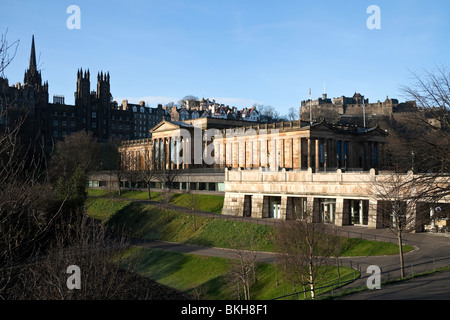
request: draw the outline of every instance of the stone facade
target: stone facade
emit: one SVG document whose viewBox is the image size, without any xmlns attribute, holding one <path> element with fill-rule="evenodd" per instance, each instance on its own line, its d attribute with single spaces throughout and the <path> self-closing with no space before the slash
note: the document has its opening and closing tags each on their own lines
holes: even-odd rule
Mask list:
<svg viewBox="0 0 450 320">
<path fill-rule="evenodd" d="M 267 171 L 262 168 L 256 170 L 240 169 L 234 170 L 225 169 L 225 200 L 222 213 L 227 215 L 248 216 L 259 218 L 272 218 L 284 220 L 303 219 L 308 219 L 312 222 L 327 222 L 338 226 L 351 225 L 358 225 L 370 228 L 378 228 L 383 227 L 381 213 L 378 207 L 380 199 L 373 198 L 371 188 L 378 183 L 387 183 L 392 173 L 384 172 L 377 172 L 374 168 L 367 172 L 344 172 L 339 169 L 335 172 L 328 172 L 314 173 L 310 167 L 307 171 L 293 170 Z M 424 206 L 417 210 L 416 215 L 429 215 L 429 207 L 424 199 Z M 439 206 L 449 211 L 450 197 L 443 197 Z M 411 171 L 403 176 L 405 177 L 412 176 Z M 417 225 L 417 231 L 424 226 Z M 449 183 L 444 178 L 443 183 Z"/>
<path fill-rule="evenodd" d="M 110 77 L 109 72 L 98 72 L 96 82 L 96 91 L 91 90 L 91 76 L 90 71 L 81 69 L 77 71 L 75 98 L 75 105 L 65 104 L 64 96 L 54 95 L 52 103 L 49 99 L 48 82 L 43 82 L 41 74 L 37 67 L 36 60 L 34 35 L 32 39 L 29 67 L 24 74 L 24 84 L 9 85 L 8 80 L 0 77 L 0 129 L 14 123 L 14 119 L 18 119 L 20 114 L 28 114 L 26 128 L 31 137 L 42 136 L 47 146 L 51 146 L 54 141 L 63 139 L 68 135 L 78 131 L 90 131 L 100 141 L 107 141 L 111 139 L 139 139 L 149 137 L 149 130 L 155 125 L 164 119 L 169 118 L 162 106 L 151 108 L 142 101 L 138 104 L 132 104 L 125 100 L 120 105 L 112 99 L 110 88 Z"/>
<path fill-rule="evenodd" d="M 303 100 L 299 111 L 301 120 L 309 120 L 311 117 L 313 121 L 318 121 L 323 118 L 330 122 L 351 123 L 356 123 L 363 125 L 363 118 L 370 119 L 376 119 L 382 117 L 388 117 L 395 113 L 402 112 L 418 112 L 415 101 L 408 101 L 400 103 L 397 99 L 393 99 L 388 97 L 383 101 L 378 100 L 377 102 L 371 103 L 364 96 L 359 93 L 355 93 L 352 97 L 347 97 L 343 96 L 331 99 L 324 93 L 320 99 L 320 97 L 316 100 Z"/>
</svg>

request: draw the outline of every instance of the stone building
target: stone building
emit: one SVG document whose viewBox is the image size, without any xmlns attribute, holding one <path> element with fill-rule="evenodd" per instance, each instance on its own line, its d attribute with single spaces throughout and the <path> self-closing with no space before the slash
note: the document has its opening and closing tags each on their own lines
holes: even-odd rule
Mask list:
<svg viewBox="0 0 450 320">
<path fill-rule="evenodd" d="M 182 101 L 181 106 L 174 106 L 166 107 L 173 121 L 182 121 L 201 118 L 203 117 L 225 119 L 249 121 L 256 122 L 260 122 L 260 116 L 258 111 L 255 107 L 239 109 L 238 108 L 218 103 L 214 99 L 213 101 L 203 98 L 199 100 L 191 99 Z"/>
<path fill-rule="evenodd" d="M 100 141 L 106 141 L 110 139 L 135 139 L 148 138 L 150 129 L 159 122 L 169 117 L 160 104 L 157 108 L 147 107 L 143 101 L 138 104 L 132 104 L 125 101 L 120 105 L 112 99 L 110 88 L 110 77 L 109 72 L 98 72 L 96 82 L 96 90 L 91 90 L 91 75 L 89 69 L 85 70 L 79 69 L 77 73 L 75 97 L 75 105 L 65 104 L 65 97 L 58 95 L 53 96 L 53 102 L 49 101 L 49 87 L 48 82 L 42 82 L 41 72 L 37 69 L 34 36 L 32 38 L 29 66 L 25 72 L 23 84 L 9 85 L 8 80 L 0 77 L 0 128 L 10 125 L 18 118 L 19 114 L 27 114 L 27 120 L 26 131 L 31 137 L 42 136 L 47 145 L 51 145 L 55 140 L 59 140 L 70 134 L 80 130 L 89 131 Z"/>
<path fill-rule="evenodd" d="M 324 172 L 314 173 L 311 168 L 305 171 L 294 170 L 268 171 L 261 168 L 257 170 L 225 170 L 225 200 L 222 214 L 243 216 L 259 218 L 270 218 L 286 220 L 301 219 L 306 219 L 312 222 L 322 222 L 329 223 L 339 226 L 364 226 L 370 228 L 382 228 L 384 219 L 383 202 L 387 199 L 377 199 L 371 191 L 372 185 L 387 183 L 392 179 L 392 173 L 386 172 L 378 172 L 374 169 L 361 172 L 345 172 L 341 169 L 331 172 Z M 437 227 L 432 231 L 449 231 L 448 218 L 450 214 L 450 197 L 441 198 L 439 202 L 429 202 L 425 199 L 415 203 L 415 216 L 408 222 L 415 225 L 411 228 L 418 232 Z M 413 177 L 412 171 L 399 176 L 406 181 Z M 440 219 L 432 220 L 433 214 L 440 214 Z M 442 179 L 443 183 L 448 185 L 448 179 Z"/>
<path fill-rule="evenodd" d="M 172 187 L 181 191 L 196 190 L 219 192 L 225 195 L 222 214 L 261 218 L 286 220 L 307 218 L 308 209 L 314 213 L 309 219 L 314 222 L 325 222 L 337 225 L 353 225 L 380 228 L 380 199 L 374 199 L 368 190 L 368 184 L 374 181 L 382 181 L 390 176 L 384 169 L 384 149 L 387 133 L 378 126 L 371 128 L 330 124 L 325 121 L 311 124 L 307 121 L 295 121 L 270 124 L 251 124 L 247 122 L 208 118 L 180 121 L 163 121 L 151 130 L 151 139 L 124 142 L 120 149 L 124 167 L 136 171 L 143 170 L 148 164 L 155 169 L 179 172 Z M 430 215 L 430 205 L 425 203 L 416 210 L 422 216 Z M 439 207 L 448 211 L 450 199 L 443 199 Z M 153 187 L 162 188 L 163 184 L 156 176 Z M 423 230 L 422 225 L 417 225 L 417 231 Z"/>
<path fill-rule="evenodd" d="M 326 172 L 335 172 L 339 169 L 345 171 L 366 171 L 372 168 L 381 168 L 386 132 L 378 127 L 364 129 L 353 126 L 337 126 L 322 122 L 311 125 L 307 122 L 298 121 L 249 125 L 249 122 L 209 118 L 185 121 L 163 121 L 151 130 L 151 139 L 123 142 L 120 150 L 125 167 L 135 170 L 143 170 L 146 165 L 152 165 L 155 169 L 178 170 L 180 173 L 176 180 L 177 188 L 184 190 L 194 189 L 198 190 L 223 191 L 225 187 L 225 168 L 231 170 L 241 168 L 251 170 L 276 170 Z M 197 174 L 195 180 L 196 185 L 192 185 L 193 173 Z"/>
<path fill-rule="evenodd" d="M 370 103 L 369 100 L 359 93 L 355 93 L 352 97 L 347 97 L 343 96 L 331 99 L 325 93 L 316 100 L 303 100 L 299 110 L 301 119 L 307 121 L 312 117 L 313 122 L 325 119 L 330 122 L 349 124 L 355 124 L 364 125 L 364 119 L 369 120 L 373 119 L 376 123 L 381 117 L 389 117 L 393 114 L 403 112 L 417 112 L 416 104 L 413 100 L 400 103 L 397 99 L 393 99 L 388 97 L 383 101 L 378 100 L 376 103 Z"/>
</svg>

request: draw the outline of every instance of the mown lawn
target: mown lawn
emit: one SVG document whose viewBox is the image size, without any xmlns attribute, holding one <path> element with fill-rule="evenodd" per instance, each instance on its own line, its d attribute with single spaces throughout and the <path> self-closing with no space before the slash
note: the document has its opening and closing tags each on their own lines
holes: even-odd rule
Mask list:
<svg viewBox="0 0 450 320">
<path fill-rule="evenodd" d="M 273 242 L 274 230 L 272 226 L 195 216 L 188 214 L 166 209 L 140 202 L 125 200 L 130 198 L 92 198 L 87 199 L 87 211 L 90 216 L 100 220 L 111 228 L 126 232 L 133 237 L 218 247 L 251 249 L 257 251 L 275 251 Z M 127 252 L 124 262 L 135 261 L 135 271 L 161 283 L 202 298 L 218 300 L 227 299 L 236 299 L 235 290 L 227 284 L 227 273 L 232 263 L 230 259 L 198 256 L 138 247 L 134 247 Z M 252 299 L 263 300 L 275 298 L 303 290 L 303 288 L 295 287 L 283 277 L 282 272 L 276 269 L 276 264 L 257 263 L 257 281 L 251 288 Z M 398 253 L 397 244 L 346 238 L 339 256 L 362 256 L 392 254 Z M 328 272 L 325 282 L 321 286 L 338 281 L 337 272 L 334 268 Z M 341 278 L 353 278 L 352 269 L 340 267 Z M 304 298 L 302 294 L 291 296 L 286 299 Z M 174 201 L 183 201 L 183 197 L 177 196 Z M 405 251 L 412 249 L 406 246 Z"/>
<path fill-rule="evenodd" d="M 138 202 L 132 202 L 128 200 L 103 198 L 89 198 L 87 202 L 88 214 L 108 224 L 112 228 L 125 231 L 131 236 L 144 239 L 159 240 L 208 246 L 222 247 L 227 248 L 246 247 L 250 249 L 261 251 L 274 251 L 275 247 L 273 242 L 274 230 L 272 226 L 195 216 Z M 340 256 L 364 256 L 398 254 L 398 247 L 395 243 L 372 241 L 360 239 L 346 238 L 342 246 Z M 409 246 L 404 246 L 405 252 L 414 249 Z"/>
<path fill-rule="evenodd" d="M 148 200 L 162 202 L 164 201 L 162 192 L 150 192 L 151 198 L 149 199 L 147 191 L 139 191 L 123 190 L 120 196 L 118 195 L 118 191 L 110 191 L 106 189 L 87 189 L 88 196 L 95 197 L 107 197 L 119 199 Z M 198 194 L 198 196 L 197 210 L 202 211 L 216 213 L 220 214 L 223 206 L 224 196 L 218 195 L 210 195 Z M 169 204 L 188 208 L 192 207 L 193 199 L 197 194 L 183 193 L 171 193 L 170 196 Z"/>
<path fill-rule="evenodd" d="M 135 271 L 163 284 L 206 300 L 228 300 L 237 298 L 235 288 L 231 286 L 227 280 L 227 275 L 233 260 L 214 257 L 206 257 L 189 254 L 185 254 L 145 248 L 132 248 L 127 255 L 127 259 L 133 259 L 135 266 Z M 256 281 L 251 287 L 251 298 L 255 300 L 268 300 L 291 294 L 295 292 L 303 291 L 303 287 L 294 287 L 272 263 L 256 263 Z M 324 280 L 319 286 L 326 286 L 332 283 L 336 283 L 338 278 L 336 268 L 332 267 Z M 352 269 L 340 267 L 341 280 L 351 279 L 360 275 Z M 287 297 L 284 299 L 304 299 L 303 294 Z M 323 293 L 331 290 L 330 287 L 317 291 Z M 308 291 L 305 298 L 310 296 Z"/>
</svg>

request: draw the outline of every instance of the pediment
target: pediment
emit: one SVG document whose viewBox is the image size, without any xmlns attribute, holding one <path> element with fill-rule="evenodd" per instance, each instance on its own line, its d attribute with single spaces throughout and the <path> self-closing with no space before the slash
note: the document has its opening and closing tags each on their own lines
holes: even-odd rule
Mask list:
<svg viewBox="0 0 450 320">
<path fill-rule="evenodd" d="M 165 121 L 163 121 L 159 123 L 150 130 L 151 133 L 158 132 L 168 131 L 175 130 L 180 128 L 181 127 L 171 122 Z"/>
<path fill-rule="evenodd" d="M 151 129 L 150 131 L 153 135 L 153 133 L 169 131 L 177 130 L 181 128 L 183 128 L 192 127 L 192 126 L 188 124 L 183 122 L 179 122 L 163 120 Z"/>
</svg>

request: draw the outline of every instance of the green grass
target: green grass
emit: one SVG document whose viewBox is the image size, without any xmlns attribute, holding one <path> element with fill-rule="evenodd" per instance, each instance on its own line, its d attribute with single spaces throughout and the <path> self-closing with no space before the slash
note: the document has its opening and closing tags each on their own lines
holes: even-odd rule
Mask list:
<svg viewBox="0 0 450 320">
<path fill-rule="evenodd" d="M 226 276 L 232 264 L 232 260 L 222 258 L 198 256 L 191 254 L 184 254 L 144 248 L 132 248 L 126 257 L 135 261 L 135 271 L 156 281 L 193 295 L 200 294 L 200 298 L 210 300 L 223 300 L 236 299 L 233 289 L 227 284 Z M 284 278 L 282 272 L 276 269 L 275 265 L 267 263 L 257 263 L 256 270 L 256 283 L 251 286 L 251 298 L 255 300 L 265 300 L 272 299 L 304 290 L 302 287 L 295 287 Z M 336 268 L 332 268 L 321 285 L 325 285 L 337 282 L 337 273 Z M 352 278 L 353 269 L 340 267 L 341 278 Z M 295 295 L 285 299 L 297 299 Z M 303 293 L 298 297 L 303 299 Z"/>
<path fill-rule="evenodd" d="M 222 210 L 224 200 L 224 196 L 216 195 L 193 194 L 199 197 L 199 203 L 198 210 L 220 214 Z M 191 199 L 190 201 L 191 194 L 183 193 L 176 194 L 172 194 L 170 202 L 171 204 L 183 207 L 190 207 Z"/>
<path fill-rule="evenodd" d="M 345 239 L 341 253 L 341 256 L 369 256 L 388 255 L 399 254 L 399 247 L 396 243 L 386 242 L 371 241 L 360 239 L 352 238 Z M 410 251 L 414 249 L 412 246 L 404 245 L 403 248 L 405 253 Z"/>
<path fill-rule="evenodd" d="M 151 192 L 151 199 L 148 198 L 148 191 L 138 191 L 122 190 L 120 197 L 117 190 L 115 190 L 110 193 L 109 190 L 103 189 L 87 189 L 88 196 L 95 197 L 113 197 L 117 199 L 149 200 L 163 202 L 163 194 L 160 192 Z M 224 200 L 224 196 L 218 195 L 213 195 L 197 194 L 199 199 L 198 207 L 197 210 L 220 214 L 222 210 Z M 171 193 L 169 203 L 173 205 L 190 208 L 191 198 L 191 194 L 187 193 Z"/>
<path fill-rule="evenodd" d="M 131 202 L 123 200 L 119 201 L 107 198 L 88 198 L 86 202 L 86 208 L 89 215 L 94 218 L 104 222 L 108 221 L 108 220 L 118 212 L 121 212 L 125 208 L 131 204 Z"/>
<path fill-rule="evenodd" d="M 119 199 L 112 200 L 107 198 L 88 198 L 88 214 L 103 221 L 113 228 L 126 231 L 130 235 L 137 238 L 167 241 L 217 247 L 232 248 L 243 245 L 258 251 L 274 251 L 273 237 L 274 231 L 272 226 L 195 216 L 195 223 L 196 227 L 194 230 L 194 217 L 191 215 L 146 204 Z M 340 256 L 369 256 L 394 254 L 398 253 L 398 247 L 395 243 L 372 241 L 360 239 L 346 238 Z M 414 249 L 409 246 L 404 246 L 405 252 Z"/>
<path fill-rule="evenodd" d="M 145 239 L 151 239 L 218 247 L 233 248 L 243 245 L 248 249 L 260 251 L 274 251 L 273 237 L 274 231 L 272 226 L 195 216 L 196 227 L 194 230 L 194 219 L 191 215 L 150 205 L 140 202 L 133 202 L 125 198 L 88 198 L 87 209 L 89 215 L 104 222 L 110 227 L 126 232 L 132 236 Z M 211 257 L 206 257 L 134 247 L 127 253 L 128 258 L 138 262 L 135 270 L 141 274 L 149 277 L 161 283 L 191 294 L 201 294 L 202 299 L 235 299 L 231 288 L 227 287 L 226 276 L 233 260 Z M 303 288 L 294 288 L 292 284 L 285 280 L 280 271 L 275 269 L 275 264 L 258 263 L 257 268 L 257 281 L 251 289 L 252 299 L 266 300 L 290 294 Z M 341 256 L 363 256 L 393 254 L 399 253 L 397 244 L 348 238 L 344 240 Z M 319 285 L 336 282 L 337 277 L 335 269 L 330 271 L 325 282 Z M 348 276 L 352 277 L 350 268 L 341 268 L 341 277 Z M 182 196 L 174 198 L 178 201 L 184 201 Z M 285 299 L 297 299 L 296 295 Z M 412 248 L 406 247 L 405 252 Z M 302 293 L 298 298 L 304 298 Z"/>
</svg>

